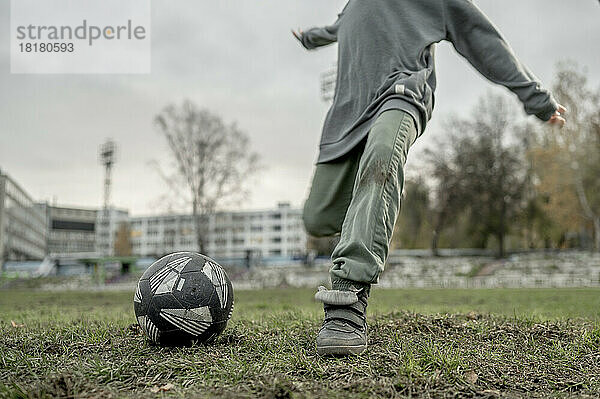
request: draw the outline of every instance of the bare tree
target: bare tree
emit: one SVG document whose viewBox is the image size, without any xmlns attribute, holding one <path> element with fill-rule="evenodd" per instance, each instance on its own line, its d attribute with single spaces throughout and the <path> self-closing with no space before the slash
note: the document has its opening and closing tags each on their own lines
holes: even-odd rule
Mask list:
<svg viewBox="0 0 600 399">
<path fill-rule="evenodd" d="M 505 238 L 509 231 L 513 220 L 521 209 L 526 179 L 523 147 L 516 142 L 513 132 L 514 107 L 502 96 L 489 94 L 482 99 L 470 118 L 450 120 L 446 125 L 449 138 L 441 150 L 437 149 L 428 153 L 433 165 L 433 176 L 437 182 L 436 197 L 437 218 L 432 241 L 432 250 L 436 252 L 439 234 L 448 222 L 462 215 L 466 216 L 468 232 L 477 247 L 485 247 L 490 236 L 496 237 L 498 244 L 498 257 L 505 255 Z"/>
<path fill-rule="evenodd" d="M 167 140 L 175 171 L 172 175 L 163 175 L 171 190 L 171 195 L 180 195 L 192 207 L 198 248 L 201 253 L 206 250 L 206 241 L 208 216 L 226 204 L 237 202 L 248 195 L 248 178 L 258 170 L 259 157 L 257 153 L 251 151 L 249 137 L 239 129 L 235 123 L 227 124 L 218 116 L 206 109 L 199 108 L 188 99 L 178 106 L 173 104 L 166 106 L 155 119 L 157 127 Z"/>
<path fill-rule="evenodd" d="M 431 162 L 432 168 L 432 175 L 436 182 L 434 190 L 435 201 L 432 208 L 433 216 L 433 227 L 430 244 L 431 250 L 434 256 L 438 256 L 438 249 L 441 232 L 446 228 L 448 224 L 456 221 L 458 215 L 462 211 L 461 206 L 461 198 L 460 175 L 453 164 L 451 155 L 439 150 L 435 151 L 427 148 L 426 155 Z"/>
</svg>

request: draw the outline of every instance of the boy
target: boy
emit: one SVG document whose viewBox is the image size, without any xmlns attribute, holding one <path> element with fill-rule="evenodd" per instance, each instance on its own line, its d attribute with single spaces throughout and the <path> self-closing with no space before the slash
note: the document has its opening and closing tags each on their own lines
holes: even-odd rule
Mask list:
<svg viewBox="0 0 600 399">
<path fill-rule="evenodd" d="M 386 259 L 395 221 L 399 211 L 404 181 L 403 170 L 409 148 L 423 132 L 433 110 L 436 83 L 434 59 L 434 44 L 443 40 L 452 42 L 457 51 L 488 79 L 511 90 L 524 105 L 526 112 L 552 124 L 563 125 L 565 121 L 560 114 L 566 112 L 541 85 L 533 74 L 519 62 L 499 32 L 484 14 L 469 0 L 349 0 L 334 25 L 293 33 L 306 49 L 314 49 L 337 41 L 339 45 L 337 85 L 333 103 L 325 120 L 317 163 L 310 194 L 305 204 L 303 218 L 307 231 L 314 236 L 340 235 L 340 240 L 332 253 L 331 290 L 320 287 L 315 298 L 324 304 L 325 318 L 316 340 L 319 355 L 345 355 L 362 353 L 367 347 L 366 307 L 371 284 L 377 283 Z"/>
</svg>

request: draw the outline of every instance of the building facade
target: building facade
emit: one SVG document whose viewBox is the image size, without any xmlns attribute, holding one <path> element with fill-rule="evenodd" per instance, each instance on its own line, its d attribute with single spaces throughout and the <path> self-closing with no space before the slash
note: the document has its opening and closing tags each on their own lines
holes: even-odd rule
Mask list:
<svg viewBox="0 0 600 399">
<path fill-rule="evenodd" d="M 128 211 L 111 207 L 105 210 L 53 206 L 46 203 L 36 203 L 12 178 L 0 172 L 0 265 L 7 261 L 41 260 L 48 254 L 94 253 L 98 256 L 130 255 L 156 257 L 179 251 L 198 251 L 193 215 L 188 214 L 130 217 Z M 219 212 L 206 218 L 202 223 L 205 234 L 204 251 L 206 255 L 219 259 L 251 259 L 258 262 L 273 259 L 289 259 L 303 257 L 306 253 L 307 236 L 302 221 L 302 210 L 291 207 L 289 203 L 279 203 L 276 208 L 262 210 Z"/>
<path fill-rule="evenodd" d="M 10 260 L 38 260 L 43 259 L 47 251 L 47 226 L 45 214 L 34 202 L 31 198 L 14 180 L 0 171 L 0 263 Z"/>
<path fill-rule="evenodd" d="M 98 210 L 80 208 L 52 206 L 44 203 L 38 205 L 46 215 L 48 234 L 47 248 L 49 254 L 91 253 L 96 250 L 96 227 Z"/>
<path fill-rule="evenodd" d="M 128 211 L 111 207 L 112 208 L 98 210 L 96 216 L 96 235 L 95 233 L 96 244 L 95 248 L 97 253 L 104 256 L 115 256 L 115 241 L 120 228 L 127 228 L 129 216 Z"/>
<path fill-rule="evenodd" d="M 250 211 L 220 212 L 210 216 L 206 221 L 206 230 L 205 251 L 207 255 L 218 259 L 247 257 L 250 252 L 254 257 L 265 258 L 282 257 L 289 258 L 303 256 L 306 252 L 306 244 L 307 238 L 302 221 L 302 210 L 290 207 L 289 203 L 279 203 L 276 209 Z M 128 220 L 131 234 L 132 251 L 134 255 L 145 256 L 160 256 L 167 253 L 179 251 L 198 251 L 193 218 L 191 215 L 165 215 L 161 216 L 133 217 Z"/>
</svg>

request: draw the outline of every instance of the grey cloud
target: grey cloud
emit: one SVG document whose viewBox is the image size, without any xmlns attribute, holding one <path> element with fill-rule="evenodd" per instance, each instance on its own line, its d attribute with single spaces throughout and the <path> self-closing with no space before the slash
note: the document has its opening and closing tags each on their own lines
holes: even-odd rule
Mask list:
<svg viewBox="0 0 600 399">
<path fill-rule="evenodd" d="M 262 175 L 246 208 L 272 206 L 277 200 L 289 200 L 298 207 L 303 201 L 310 179 L 322 122 L 328 107 L 319 97 L 319 74 L 330 67 L 336 58 L 336 47 L 306 53 L 291 37 L 289 29 L 326 24 L 334 20 L 345 1 L 299 0 L 295 1 L 265 0 L 258 1 L 154 0 L 152 30 L 152 74 L 146 76 L 128 75 L 13 75 L 9 73 L 8 28 L 0 33 L 0 167 L 16 178 L 33 196 L 42 199 L 57 195 L 59 202 L 89 206 L 100 204 L 102 170 L 97 161 L 97 146 L 107 137 L 113 137 L 120 144 L 120 156 L 115 168 L 113 202 L 137 213 L 151 213 L 156 198 L 166 190 L 159 177 L 148 165 L 148 160 L 155 159 L 167 166 L 166 145 L 153 127 L 152 118 L 166 103 L 188 98 L 221 114 L 229 121 L 235 120 L 252 138 L 255 149 L 260 152 L 268 169 Z M 599 8 L 595 2 L 581 1 L 567 3 L 556 0 L 505 1 L 481 0 L 476 2 L 496 22 L 523 61 L 549 86 L 555 62 L 562 58 L 572 58 L 589 67 L 592 81 L 598 84 L 600 65 L 596 40 L 600 37 Z M 440 123 L 444 115 L 465 113 L 490 86 L 459 57 L 448 44 L 442 44 L 437 51 L 439 82 L 434 120 L 411 154 L 408 167 L 416 166 L 420 151 L 434 136 L 443 134 Z M 0 23 L 9 26 L 8 1 L 0 2 Z"/>
</svg>

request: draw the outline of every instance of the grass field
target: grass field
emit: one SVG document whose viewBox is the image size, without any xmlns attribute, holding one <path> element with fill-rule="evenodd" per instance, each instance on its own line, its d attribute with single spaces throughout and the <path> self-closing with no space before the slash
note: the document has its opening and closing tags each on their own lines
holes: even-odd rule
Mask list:
<svg viewBox="0 0 600 399">
<path fill-rule="evenodd" d="M 183 348 L 162 348 L 149 345 L 136 327 L 132 307 L 132 293 L 110 292 L 82 292 L 0 291 L 0 397 L 159 397 L 163 396 L 238 397 L 318 397 L 337 398 L 360 397 L 533 397 L 600 397 L 600 289 L 524 290 L 375 290 L 369 304 L 370 324 L 369 349 L 366 355 L 342 359 L 321 359 L 316 354 L 313 342 L 323 310 L 312 299 L 313 291 L 300 289 L 277 290 L 236 292 L 236 310 L 228 327 L 214 345 Z"/>
</svg>

